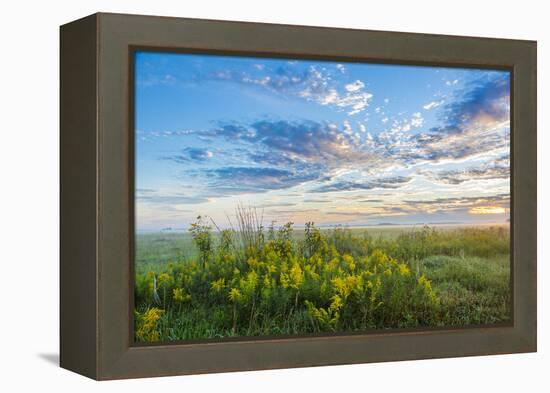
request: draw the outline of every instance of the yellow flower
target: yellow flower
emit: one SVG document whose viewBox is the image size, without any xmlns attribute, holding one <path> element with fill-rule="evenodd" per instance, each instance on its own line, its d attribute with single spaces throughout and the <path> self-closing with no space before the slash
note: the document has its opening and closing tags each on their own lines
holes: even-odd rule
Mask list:
<svg viewBox="0 0 550 393">
<path fill-rule="evenodd" d="M 171 280 L 171 276 L 166 273 L 161 273 L 158 277 L 158 282 L 160 286 L 168 284 Z"/>
<path fill-rule="evenodd" d="M 329 310 L 330 312 L 334 312 L 340 310 L 343 306 L 344 305 L 343 301 L 341 297 L 337 295 L 334 295 L 331 300 L 332 300 L 331 305 L 330 303 Z"/>
<path fill-rule="evenodd" d="M 298 289 L 301 285 L 304 279 L 304 275 L 302 270 L 299 264 L 295 262 L 290 270 L 290 275 L 292 282 L 291 286 L 295 289 Z"/>
<path fill-rule="evenodd" d="M 229 293 L 229 298 L 232 302 L 237 303 L 242 301 L 243 300 L 243 296 L 239 289 L 237 288 L 231 288 L 230 292 Z"/>
<path fill-rule="evenodd" d="M 250 267 L 252 269 L 256 269 L 258 265 L 258 262 L 256 258 L 250 257 L 247 261 L 247 263 Z"/>
<path fill-rule="evenodd" d="M 426 278 L 424 274 L 422 276 L 418 278 L 418 283 L 423 286 L 427 289 L 431 289 L 431 285 L 430 281 Z"/>
<path fill-rule="evenodd" d="M 240 291 L 242 292 L 243 298 L 250 298 L 254 293 L 257 287 L 258 283 L 258 274 L 254 271 L 250 271 L 246 276 L 246 278 L 241 278 L 239 284 Z"/>
<path fill-rule="evenodd" d="M 141 314 L 138 312 L 136 312 L 138 327 L 136 331 L 136 335 L 138 339 L 142 341 L 149 342 L 158 341 L 160 338 L 160 334 L 157 329 L 157 324 L 164 312 L 165 311 L 157 308 L 150 308 L 145 311 Z"/>
<path fill-rule="evenodd" d="M 344 262 L 349 268 L 352 272 L 355 270 L 356 266 L 354 259 L 351 255 L 347 254 L 345 254 L 342 258 Z"/>
<path fill-rule="evenodd" d="M 191 295 L 187 294 L 185 294 L 182 288 L 177 288 L 173 289 L 173 297 L 176 302 L 185 302 L 191 300 Z"/>
<path fill-rule="evenodd" d="M 280 276 L 281 285 L 285 288 L 292 288 L 298 290 L 302 284 L 304 280 L 304 273 L 299 264 L 295 262 L 287 273 L 283 271 Z"/>
<path fill-rule="evenodd" d="M 290 285 L 290 280 L 287 274 L 285 273 L 281 273 L 280 276 L 280 281 L 283 288 L 287 289 Z"/>
<path fill-rule="evenodd" d="M 305 303 L 309 314 L 323 326 L 333 330 L 337 327 L 339 320 L 340 315 L 338 310 L 340 306 L 339 303 L 339 296 L 338 299 L 333 299 L 334 307 L 330 306 L 328 310 L 321 307 L 317 308 L 314 304 L 306 300 Z"/>
<path fill-rule="evenodd" d="M 225 279 L 223 278 L 219 278 L 221 279 L 216 280 L 211 283 L 211 289 L 216 292 L 218 293 L 224 289 L 225 285 Z"/>
<path fill-rule="evenodd" d="M 272 263 L 271 262 L 267 264 L 267 272 L 271 274 L 272 273 L 276 272 L 277 269 L 276 266 Z"/>
<path fill-rule="evenodd" d="M 399 265 L 399 273 L 403 276 L 409 276 L 410 274 L 410 270 L 406 264 L 402 263 L 400 264 Z"/>
<path fill-rule="evenodd" d="M 344 279 L 340 277 L 335 277 L 332 281 L 333 286 L 336 292 L 341 296 L 345 298 L 345 297 L 349 296 L 350 292 L 351 292 Z"/>
</svg>

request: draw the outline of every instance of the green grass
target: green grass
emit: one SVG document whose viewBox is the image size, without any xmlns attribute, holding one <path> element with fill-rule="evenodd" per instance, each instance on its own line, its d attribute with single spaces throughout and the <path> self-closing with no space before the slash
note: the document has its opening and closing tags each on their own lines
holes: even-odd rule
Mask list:
<svg viewBox="0 0 550 393">
<path fill-rule="evenodd" d="M 246 336 L 309 334 L 327 332 L 346 332 L 376 329 L 434 327 L 454 327 L 501 323 L 510 321 L 510 284 L 509 235 L 508 226 L 415 228 L 393 227 L 319 229 L 311 226 L 308 231 L 289 227 L 271 231 L 250 224 L 244 231 L 227 231 L 220 235 L 203 222 L 198 222 L 192 233 L 162 233 L 138 234 L 136 238 L 136 341 L 165 341 Z"/>
<path fill-rule="evenodd" d="M 136 267 L 141 268 L 150 265 L 161 265 L 168 262 L 196 257 L 197 253 L 191 235 L 187 233 L 155 232 L 156 233 L 136 234 Z"/>
<path fill-rule="evenodd" d="M 510 260 L 508 255 L 501 255 L 490 258 L 470 257 L 429 256 L 421 261 L 421 265 L 427 276 L 432 282 L 433 287 L 440 299 L 443 311 L 442 320 L 444 325 L 451 325 L 455 326 L 466 325 L 491 324 L 508 321 L 510 313 L 509 305 L 510 287 Z"/>
</svg>

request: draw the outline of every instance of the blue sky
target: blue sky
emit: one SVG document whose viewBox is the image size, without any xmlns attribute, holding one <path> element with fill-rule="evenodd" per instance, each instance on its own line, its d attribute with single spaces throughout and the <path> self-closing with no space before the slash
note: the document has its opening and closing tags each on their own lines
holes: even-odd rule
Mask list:
<svg viewBox="0 0 550 393">
<path fill-rule="evenodd" d="M 138 230 L 184 229 L 200 215 L 208 215 L 221 227 L 226 227 L 238 203 L 261 209 L 265 223 L 293 221 L 297 226 L 311 220 L 320 226 L 439 223 L 481 223 L 506 222 L 509 216 L 510 83 L 509 72 L 486 70 L 204 55 L 138 52 L 135 59 L 136 113 L 136 225 Z"/>
</svg>

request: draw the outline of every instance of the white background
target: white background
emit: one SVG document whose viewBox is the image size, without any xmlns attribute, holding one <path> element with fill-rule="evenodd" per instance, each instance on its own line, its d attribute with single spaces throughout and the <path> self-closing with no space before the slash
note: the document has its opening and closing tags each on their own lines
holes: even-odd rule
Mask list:
<svg viewBox="0 0 550 393">
<path fill-rule="evenodd" d="M 545 263 L 548 252 L 549 212 L 542 202 L 549 198 L 548 169 L 550 165 L 548 137 L 544 135 L 550 91 L 548 69 L 541 66 L 550 58 L 549 13 L 544 7 L 545 1 L 418 1 L 306 1 L 258 0 L 251 2 L 237 0 L 223 1 L 106 0 L 84 1 L 20 1 L 3 1 L 0 17 L 0 109 L 0 390 L 4 392 L 41 390 L 54 391 L 100 391 L 195 392 L 221 391 L 258 392 L 330 391 L 415 392 L 492 392 L 549 391 L 550 351 L 547 314 L 543 312 L 548 302 L 548 291 L 544 288 L 549 279 Z M 539 245 L 539 352 L 534 354 L 497 356 L 345 366 L 104 382 L 98 383 L 58 368 L 58 225 L 59 169 L 58 124 L 58 26 L 97 11 L 149 14 L 188 17 L 416 32 L 538 40 L 539 211 L 538 241 Z"/>
</svg>

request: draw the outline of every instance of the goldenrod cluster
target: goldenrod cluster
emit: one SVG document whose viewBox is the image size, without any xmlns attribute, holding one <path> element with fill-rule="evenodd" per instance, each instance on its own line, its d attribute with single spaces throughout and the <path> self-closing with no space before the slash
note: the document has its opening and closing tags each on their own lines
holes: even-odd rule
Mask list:
<svg viewBox="0 0 550 393">
<path fill-rule="evenodd" d="M 214 247 L 209 230 L 197 223 L 192 228 L 200 255 L 195 259 L 172 263 L 162 272 L 147 272 L 136 277 L 136 304 L 146 305 L 145 311 L 136 314 L 138 322 L 137 339 L 143 341 L 158 341 L 157 323 L 163 313 L 159 306 L 171 314 L 180 315 L 201 308 L 216 310 L 217 318 L 234 334 L 245 334 L 262 329 L 267 323 L 284 325 L 291 316 L 302 315 L 311 332 L 350 330 L 420 324 L 426 322 L 419 318 L 430 318 L 437 308 L 437 298 L 425 276 L 415 277 L 408 263 L 390 257 L 379 249 L 370 249 L 367 239 L 353 239 L 356 248 L 348 250 L 344 230 L 336 230 L 326 234 L 311 224 L 307 225 L 304 240 L 292 240 L 292 225 L 288 224 L 265 239 L 256 240 L 254 246 L 238 243 L 238 236 L 227 232 L 222 236 L 218 248 Z"/>
<path fill-rule="evenodd" d="M 136 335 L 138 339 L 142 341 L 151 342 L 158 341 L 160 336 L 158 329 L 158 323 L 164 311 L 154 307 L 149 309 L 148 309 L 142 313 L 136 311 L 135 313 L 137 325 L 136 328 Z"/>
</svg>

